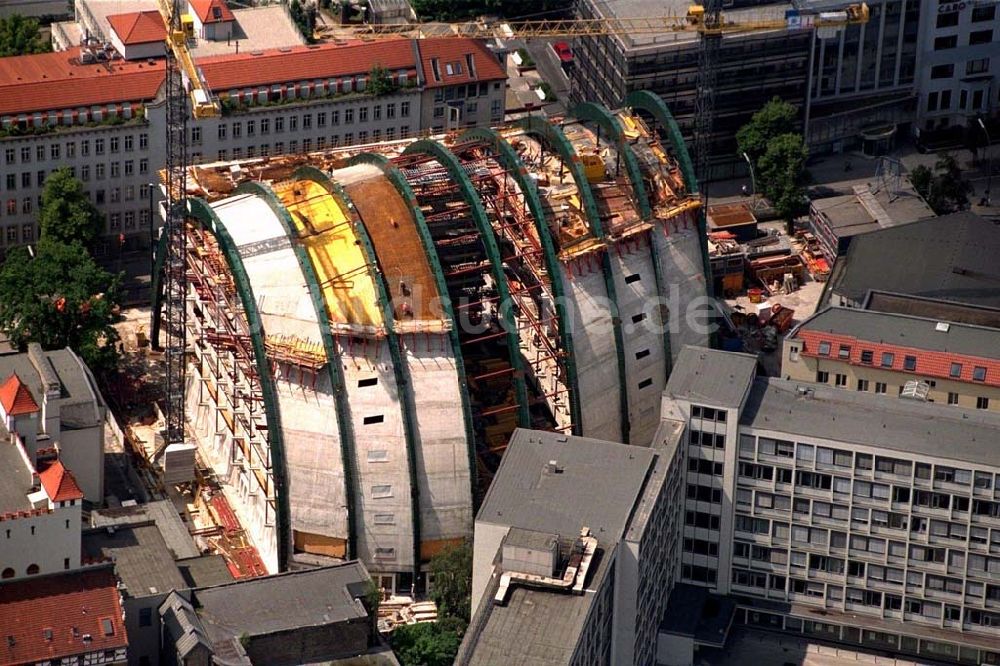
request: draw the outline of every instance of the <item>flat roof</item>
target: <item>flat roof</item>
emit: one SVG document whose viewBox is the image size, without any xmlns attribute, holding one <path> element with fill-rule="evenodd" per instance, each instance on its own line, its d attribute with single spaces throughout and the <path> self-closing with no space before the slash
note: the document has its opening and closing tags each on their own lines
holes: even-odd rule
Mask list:
<svg viewBox="0 0 1000 666">
<path fill-rule="evenodd" d="M 739 423 L 752 428 L 825 439 L 907 453 L 911 455 L 950 459 L 992 468 L 998 467 L 996 444 L 1000 431 L 1000 415 L 986 410 L 969 410 L 937 404 L 774 378 L 756 378 Z"/>
<path fill-rule="evenodd" d="M 744 353 L 730 352 L 687 345 L 680 352 L 665 388 L 665 395 L 695 402 L 703 402 L 710 406 L 739 407 L 756 371 L 758 361 L 756 356 Z"/>
<path fill-rule="evenodd" d="M 161 594 L 177 589 L 187 589 L 187 585 L 177 568 L 172 554 L 155 524 L 149 522 L 143 525 L 123 526 L 112 526 L 84 531 L 82 538 L 83 553 L 90 558 L 106 557 L 114 561 L 116 574 L 125 586 L 130 596 L 139 597 Z"/>
<path fill-rule="evenodd" d="M 832 292 L 858 302 L 863 301 L 870 288 L 995 308 L 1000 308 L 1000 289 L 998 283 L 997 257 L 1000 253 L 1000 222 L 991 221 L 970 212 L 961 212 L 874 231 L 855 238 L 845 255 L 838 258 L 824 293 L 824 303 Z"/>
<path fill-rule="evenodd" d="M 643 488 L 645 478 L 657 455 L 651 449 L 587 438 L 519 428 L 515 430 L 499 468 L 480 509 L 477 521 L 496 523 L 574 538 L 583 526 L 588 526 L 599 539 L 615 542 L 621 537 Z M 545 469 L 550 461 L 555 461 L 560 471 L 550 472 Z"/>
<path fill-rule="evenodd" d="M 692 3 L 684 0 L 667 0 L 663 2 L 650 2 L 646 0 L 591 0 L 588 4 L 594 7 L 599 15 L 604 18 L 660 18 L 666 16 L 684 17 Z M 618 37 L 627 49 L 636 49 L 650 47 L 664 47 L 676 44 L 688 44 L 698 39 L 698 33 L 694 31 L 665 31 L 659 34 L 622 35 Z M 772 5 L 759 6 L 743 10 L 739 9 L 725 11 L 724 16 L 733 21 L 743 19 L 747 20 L 784 19 L 786 10 L 794 6 L 789 2 L 780 2 Z M 724 35 L 724 39 L 748 35 L 750 33 Z"/>
<path fill-rule="evenodd" d="M 795 330 L 819 331 L 852 336 L 865 341 L 911 347 L 924 350 L 944 352 L 985 358 L 1000 359 L 1000 329 L 948 322 L 947 331 L 937 330 L 939 320 L 907 315 L 833 306 L 819 312 L 799 324 Z"/>
<path fill-rule="evenodd" d="M 863 305 L 864 309 L 875 311 L 909 315 L 945 321 L 1000 329 L 1000 309 L 983 306 L 959 303 L 930 298 L 872 290 L 868 295 Z"/>
<path fill-rule="evenodd" d="M 481 631 L 470 630 L 460 653 L 467 656 L 469 665 L 518 664 L 537 666 L 570 663 L 589 615 L 598 600 L 596 592 L 603 587 L 610 565 L 610 552 L 599 549 L 597 559 L 591 570 L 584 595 L 576 595 L 550 590 L 535 589 L 511 585 L 505 605 L 494 604 L 495 585 L 490 585 L 473 619 L 472 626 L 482 626 Z"/>
<path fill-rule="evenodd" d="M 233 582 L 234 579 L 223 556 L 207 554 L 176 561 L 176 565 L 188 587 L 195 588 L 208 587 Z"/>
<path fill-rule="evenodd" d="M 831 229 L 840 237 L 847 237 L 884 228 L 908 223 L 936 215 L 908 182 L 897 192 L 890 192 L 885 188 L 873 188 L 869 185 L 855 185 L 851 194 L 813 200 L 810 206 L 823 215 Z"/>
<path fill-rule="evenodd" d="M 0 474 L 0 515 L 8 512 L 25 511 L 29 510 L 33 507 L 27 497 L 32 485 L 32 470 L 26 466 L 15 444 L 11 443 L 9 438 L 5 437 L 0 440 L 0 470 L 4 470 Z"/>
<path fill-rule="evenodd" d="M 170 500 L 160 500 L 133 506 L 125 506 L 96 510 L 91 515 L 91 522 L 94 527 L 103 527 L 109 525 L 124 525 L 145 523 L 152 520 L 161 533 L 167 546 L 177 559 L 192 558 L 199 556 L 200 552 L 178 512 Z"/>
<path fill-rule="evenodd" d="M 508 546 L 521 547 L 536 550 L 551 550 L 558 542 L 558 535 L 556 534 L 512 527 L 508 532 L 504 540 L 504 545 Z"/>
<path fill-rule="evenodd" d="M 253 636 L 364 618 L 368 615 L 357 599 L 366 595 L 370 578 L 361 562 L 352 561 L 338 565 L 237 581 L 227 584 L 193 590 L 193 603 L 213 643 L 228 640 L 241 633 Z"/>
</svg>

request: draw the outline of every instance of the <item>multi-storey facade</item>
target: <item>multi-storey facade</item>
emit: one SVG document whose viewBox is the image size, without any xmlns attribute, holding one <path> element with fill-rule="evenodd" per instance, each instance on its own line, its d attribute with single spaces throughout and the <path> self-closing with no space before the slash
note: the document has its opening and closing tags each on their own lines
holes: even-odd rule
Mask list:
<svg viewBox="0 0 1000 666">
<path fill-rule="evenodd" d="M 222 117 L 189 122 L 189 156 L 194 163 L 262 157 L 401 138 L 426 131 L 465 128 L 500 122 L 503 117 L 506 74 L 496 58 L 480 41 L 457 39 L 402 40 L 342 47 L 332 44 L 206 57 L 198 61 L 209 85 L 222 99 Z M 46 54 L 0 59 L 0 249 L 37 241 L 37 217 L 46 175 L 58 167 L 68 166 L 106 217 L 105 237 L 97 252 L 109 253 L 150 246 L 159 191 L 155 186 L 165 153 L 165 110 L 162 87 L 164 73 L 162 60 L 110 61 L 85 65 L 81 48 Z M 368 87 L 372 66 L 381 65 L 388 75 L 375 96 Z"/>
<path fill-rule="evenodd" d="M 1000 361 L 995 356 L 1000 347 L 1000 330 L 892 313 L 837 307 L 831 307 L 817 313 L 794 328 L 784 340 L 781 375 L 788 379 L 826 384 L 845 389 L 878 394 L 902 395 L 908 386 L 925 400 L 968 409 L 1000 411 Z"/>
<path fill-rule="evenodd" d="M 734 596 L 737 622 L 873 649 L 953 662 L 1000 663 L 1000 586 L 995 584 L 1000 565 L 1000 473 L 993 447 L 1000 429 L 998 416 L 886 396 L 869 396 L 828 387 L 778 379 L 755 378 L 746 356 L 689 348 L 684 351 L 665 393 L 664 413 L 683 417 L 688 425 L 687 505 L 682 580 Z M 719 455 L 710 469 L 699 462 Z M 718 371 L 710 373 L 688 371 L 700 366 Z M 683 656 L 672 655 L 669 663 L 683 663 Z M 716 439 L 721 424 L 725 424 L 725 438 Z"/>
<path fill-rule="evenodd" d="M 1000 37 L 1000 10 L 994 2 L 951 2 L 923 0 L 923 18 L 919 40 L 920 54 L 917 84 L 920 98 L 917 109 L 916 128 L 919 133 L 946 130 L 950 127 L 964 127 L 970 145 L 984 146 L 988 143 L 976 118 L 986 118 L 987 124 L 1000 106 L 1000 87 L 996 84 L 1000 73 L 1000 57 L 997 53 L 997 41 Z"/>
</svg>

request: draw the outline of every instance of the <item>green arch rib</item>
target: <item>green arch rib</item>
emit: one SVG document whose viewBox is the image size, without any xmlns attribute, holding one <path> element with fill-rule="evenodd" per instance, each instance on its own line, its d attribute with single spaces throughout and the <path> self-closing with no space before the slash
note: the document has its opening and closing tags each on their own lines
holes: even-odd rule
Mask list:
<svg viewBox="0 0 1000 666">
<path fill-rule="evenodd" d="M 674 154 L 679 163 L 686 186 L 691 194 L 696 194 L 700 191 L 692 162 L 681 132 L 675 120 L 662 98 L 646 90 L 637 90 L 629 94 L 623 102 L 624 106 L 644 111 L 650 114 L 661 126 L 670 139 Z"/>
<path fill-rule="evenodd" d="M 478 500 L 477 477 L 476 442 L 473 418 L 468 392 L 468 385 L 455 316 L 442 269 L 427 225 L 414 193 L 400 170 L 383 156 L 375 153 L 361 153 L 350 157 L 347 165 L 370 164 L 380 169 L 409 207 L 439 294 L 443 313 L 451 323 L 449 338 L 455 360 L 467 447 L 470 481 L 470 496 L 474 510 Z"/>
<path fill-rule="evenodd" d="M 536 116 L 527 116 L 514 124 L 524 129 L 527 134 L 536 136 L 557 151 L 564 164 L 568 164 L 582 202 L 592 232 L 597 239 L 606 239 L 594 196 L 582 167 L 579 157 L 571 143 L 559 127 Z M 620 432 L 623 442 L 628 443 L 630 431 L 629 407 L 624 342 L 620 312 L 610 258 L 607 249 L 601 253 L 602 272 L 607 294 L 615 309 L 611 313 L 616 351 L 619 388 Z"/>
<path fill-rule="evenodd" d="M 287 210 L 269 186 L 259 182 L 245 182 L 235 190 L 235 194 L 249 194 L 261 197 L 276 215 L 289 239 L 310 295 L 327 359 L 327 367 L 335 402 L 335 410 L 340 438 L 340 446 L 344 476 L 348 531 L 347 554 L 349 560 L 356 557 L 357 534 L 356 521 L 356 502 L 354 466 L 356 458 L 353 429 L 348 415 L 349 411 L 342 373 L 342 363 L 333 336 L 319 283 L 310 260 L 304 249 L 298 241 L 298 235 Z"/>
<path fill-rule="evenodd" d="M 492 227 L 475 188 L 469 179 L 457 157 L 448 149 L 435 141 L 423 139 L 409 145 L 404 151 L 403 155 L 427 155 L 437 160 L 447 171 L 458 185 L 465 200 L 469 203 L 472 216 L 477 226 L 491 266 L 491 271 L 500 296 L 500 314 L 501 324 L 506 332 L 509 357 L 514 373 L 514 384 L 518 407 L 518 422 L 521 427 L 531 427 L 528 397 L 520 349 L 520 337 L 516 325 L 512 320 L 511 310 L 513 303 L 503 271 L 501 256 Z"/>
<path fill-rule="evenodd" d="M 630 144 L 626 141 L 624 131 L 618 118 L 612 114 L 603 106 L 590 102 L 585 102 L 576 106 L 570 111 L 570 115 L 582 121 L 593 121 L 609 136 L 613 139 L 620 155 L 624 158 L 627 172 L 633 188 L 642 220 L 649 220 L 652 216 L 652 211 L 639 164 Z"/>
<path fill-rule="evenodd" d="M 190 215 L 214 236 L 225 257 L 247 317 L 255 363 L 263 394 L 266 421 L 268 425 L 268 445 L 270 450 L 277 508 L 277 544 L 279 571 L 287 570 L 291 540 L 290 513 L 287 473 L 280 412 L 276 388 L 267 359 L 264 338 L 264 330 L 257 304 L 243 261 L 231 236 L 212 208 L 202 198 L 188 197 Z"/>
<path fill-rule="evenodd" d="M 642 219 L 647 220 L 653 217 L 653 213 L 638 162 L 631 145 L 625 139 L 624 131 L 618 118 L 601 105 L 590 102 L 585 102 L 576 106 L 570 113 L 574 117 L 595 122 L 609 135 L 613 138 L 620 154 L 624 157 L 628 174 L 637 198 Z M 658 294 L 663 294 L 665 285 L 660 264 L 660 256 L 654 239 L 650 236 L 649 245 L 653 266 L 655 286 Z M 665 358 L 665 375 L 669 376 L 671 360 L 671 346 L 669 326 L 664 326 L 662 335 Z"/>
<path fill-rule="evenodd" d="M 675 157 L 678 161 L 688 192 L 697 195 L 700 190 L 694 167 L 679 127 L 662 98 L 645 89 L 631 92 L 624 100 L 624 105 L 631 108 L 645 111 L 653 116 L 662 127 L 669 137 Z M 703 275 L 706 282 L 706 293 L 709 298 L 713 298 L 713 283 L 708 255 L 706 211 L 704 205 L 697 217 L 698 232 L 703 264 Z"/>
<path fill-rule="evenodd" d="M 501 135 L 491 128 L 477 128 L 465 131 L 458 139 L 459 143 L 479 141 L 488 143 L 493 150 L 495 158 L 507 169 L 518 184 L 525 197 L 541 242 L 546 269 L 552 277 L 551 282 L 561 342 L 567 354 L 563 360 L 570 389 L 570 411 L 573 435 L 581 435 L 582 407 L 580 403 L 578 374 L 575 359 L 571 327 L 565 305 L 565 294 L 562 280 L 563 268 L 558 259 L 537 187 L 533 179 L 526 177 L 527 169 L 513 148 Z"/>
<path fill-rule="evenodd" d="M 407 466 L 411 489 L 410 493 L 411 515 L 413 530 L 413 569 L 415 577 L 420 573 L 421 520 L 419 490 L 416 466 L 416 428 L 412 390 L 407 367 L 403 362 L 400 341 L 394 327 L 394 312 L 382 269 L 370 237 L 353 201 L 341 185 L 335 182 L 320 170 L 310 166 L 301 166 L 293 172 L 292 178 L 310 180 L 325 188 L 351 216 L 356 234 L 361 242 L 360 246 L 367 262 L 372 268 L 372 275 L 385 323 L 387 341 L 393 365 L 394 378 L 402 399 L 400 400 L 407 455 Z"/>
</svg>

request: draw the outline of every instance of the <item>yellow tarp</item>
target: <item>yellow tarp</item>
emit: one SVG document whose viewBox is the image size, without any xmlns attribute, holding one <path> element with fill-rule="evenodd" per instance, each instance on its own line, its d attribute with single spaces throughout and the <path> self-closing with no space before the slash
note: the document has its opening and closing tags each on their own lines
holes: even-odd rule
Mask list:
<svg viewBox="0 0 1000 666">
<path fill-rule="evenodd" d="M 279 186 L 275 191 L 290 213 L 302 246 L 306 249 L 322 291 L 329 318 L 333 323 L 376 329 L 382 328 L 384 323 L 378 300 L 374 282 L 349 216 L 323 186 L 310 180 L 301 180 Z"/>
</svg>

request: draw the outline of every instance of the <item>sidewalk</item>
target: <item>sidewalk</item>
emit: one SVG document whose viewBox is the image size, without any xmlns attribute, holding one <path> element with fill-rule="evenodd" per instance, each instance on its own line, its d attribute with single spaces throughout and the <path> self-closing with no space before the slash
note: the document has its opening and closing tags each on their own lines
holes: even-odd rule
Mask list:
<svg viewBox="0 0 1000 666">
<path fill-rule="evenodd" d="M 851 193 L 853 186 L 871 183 L 875 178 L 878 159 L 864 156 L 859 153 L 845 153 L 814 158 L 809 164 L 808 169 L 812 177 L 812 182 L 808 189 L 811 199 Z M 982 162 L 973 164 L 973 152 L 965 148 L 947 152 L 956 157 L 965 177 L 972 183 L 975 192 L 969 197 L 973 205 L 971 210 L 986 217 L 1000 218 L 1000 146 L 993 145 L 993 161 L 992 206 L 984 207 L 978 205 L 986 187 L 988 161 L 981 152 Z M 750 176 L 745 178 L 709 183 L 710 205 L 738 202 L 749 202 L 751 198 L 742 195 L 742 187 L 751 188 Z M 916 167 L 922 165 L 932 169 L 939 158 L 935 153 L 921 154 L 914 145 L 906 144 L 887 156 L 899 160 L 903 167 L 904 177 Z"/>
</svg>

